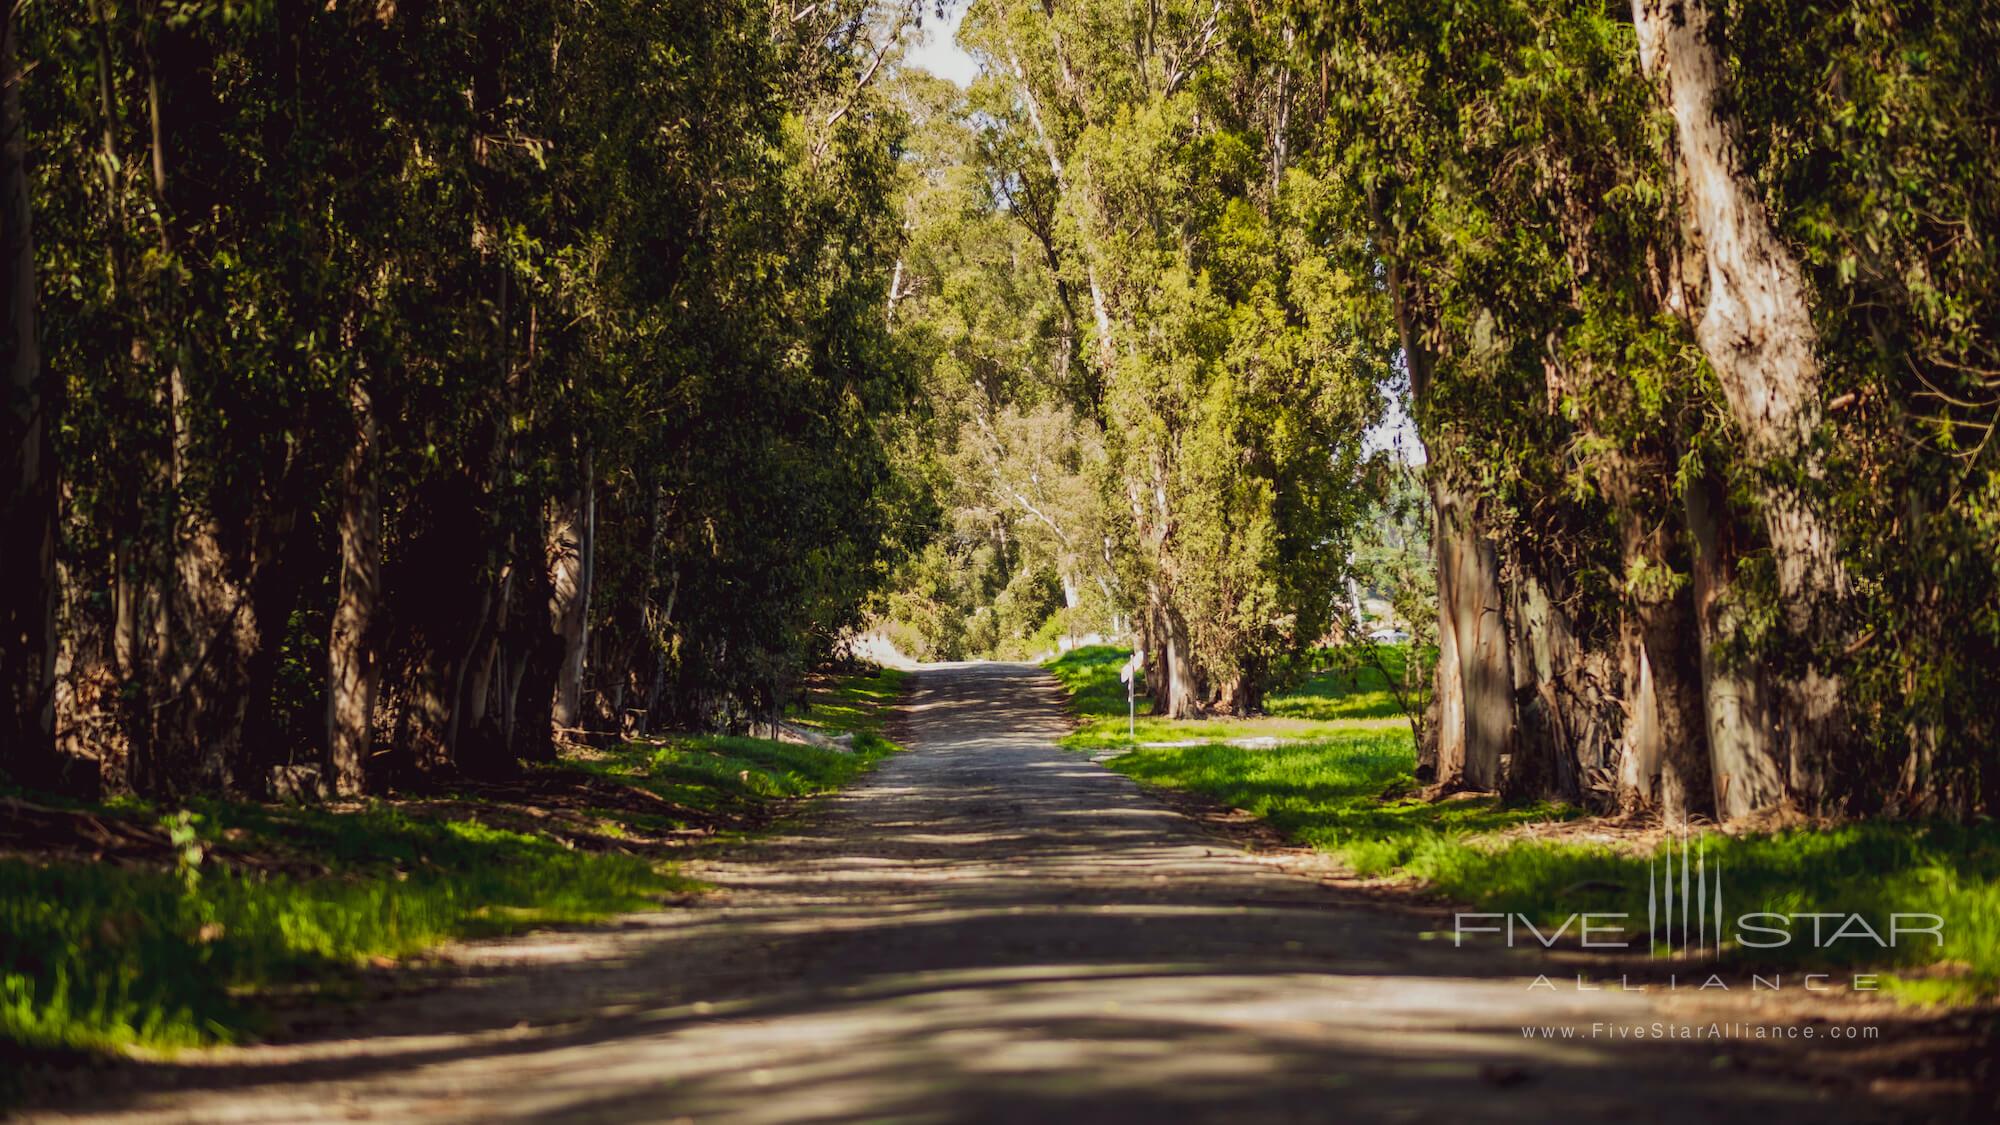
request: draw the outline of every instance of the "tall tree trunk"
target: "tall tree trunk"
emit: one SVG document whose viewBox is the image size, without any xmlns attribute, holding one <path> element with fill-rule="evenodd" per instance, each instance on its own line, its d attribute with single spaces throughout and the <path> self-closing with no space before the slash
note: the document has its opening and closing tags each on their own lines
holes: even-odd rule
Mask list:
<svg viewBox="0 0 2000 1125">
<path fill-rule="evenodd" d="M 1186 627 L 1170 604 L 1163 601 L 1159 615 L 1162 650 L 1160 654 L 1161 678 L 1156 697 L 1155 713 L 1174 719 L 1199 718 L 1202 714 L 1202 684 L 1198 667 L 1193 659 Z"/>
<path fill-rule="evenodd" d="M 1724 68 L 1706 0 L 1632 0 L 1642 66 L 1661 88 L 1675 123 L 1676 149 L 1706 276 L 1704 306 L 1695 324 L 1696 336 L 1720 383 L 1752 469 L 1788 629 L 1815 654 L 1778 680 L 1777 702 L 1791 796 L 1810 806 L 1825 800 L 1826 766 L 1852 738 L 1840 680 L 1827 664 L 1849 593 L 1832 525 L 1811 492 L 1823 478 L 1823 460 L 1814 443 L 1823 415 L 1816 337 L 1800 265 L 1778 234 L 1745 171 L 1738 166 L 1741 130 L 1729 112 Z"/>
<path fill-rule="evenodd" d="M 512 712 L 507 723 L 508 743 L 515 756 L 527 761 L 553 761 L 557 755 L 552 733 L 557 725 L 551 715 L 563 653 L 561 637 L 550 629 L 549 609 L 553 595 L 546 558 L 538 565 L 521 567 L 514 597 L 516 612 L 511 615 L 507 641 Z"/>
<path fill-rule="evenodd" d="M 1656 810 L 1670 822 L 1686 823 L 1691 816 L 1712 811 L 1710 771 L 1698 661 L 1688 642 L 1695 632 L 1692 597 L 1686 589 L 1676 589 L 1665 579 L 1675 564 L 1671 511 L 1662 511 L 1649 493 L 1667 476 L 1664 462 L 1615 452 L 1600 474 L 1606 496 L 1616 511 L 1625 589 L 1619 628 L 1619 662 L 1627 719 L 1620 748 L 1617 801 L 1623 811 Z"/>
<path fill-rule="evenodd" d="M 338 530 L 340 567 L 336 602 L 329 631 L 326 714 L 327 789 L 336 796 L 357 796 L 365 787 L 365 769 L 371 748 L 375 699 L 380 669 L 375 622 L 381 595 L 381 522 L 377 426 L 371 395 L 364 375 L 356 373 L 349 388 L 353 435 L 343 462 Z"/>
<path fill-rule="evenodd" d="M 1725 820 L 1779 804 L 1785 797 L 1787 767 L 1778 745 L 1772 701 L 1759 667 L 1746 659 L 1733 643 L 1743 622 L 1743 609 L 1733 596 L 1737 561 L 1743 550 L 1735 541 L 1736 524 L 1728 518 L 1720 482 L 1707 477 L 1691 483 L 1685 497 L 1689 527 L 1695 548 L 1692 609 L 1697 630 L 1705 719 L 1715 809 Z"/>
<path fill-rule="evenodd" d="M 1450 630 L 1439 628 L 1437 633 L 1438 657 L 1433 673 L 1433 689 L 1424 724 L 1424 739 L 1418 748 L 1418 778 L 1434 783 L 1444 775 L 1448 767 L 1453 777 L 1462 777 L 1464 756 L 1464 699 L 1455 636 Z M 1445 581 L 1441 573 L 1438 580 L 1441 588 Z M 1440 605 L 1445 595 L 1440 588 Z"/>
<path fill-rule="evenodd" d="M 1579 674 L 1579 644 L 1565 612 L 1550 599 L 1546 588 L 1532 570 L 1518 562 L 1509 567 L 1504 585 L 1507 599 L 1506 620 L 1518 726 L 1513 754 L 1502 789 L 1510 799 L 1552 799 L 1574 801 L 1581 795 L 1579 736 L 1587 733 L 1569 712 L 1566 685 Z"/>
<path fill-rule="evenodd" d="M 176 794 L 193 791 L 258 796 L 265 791 L 263 750 L 245 736 L 264 670 L 274 667 L 282 635 L 286 583 L 282 555 L 294 516 L 265 497 L 286 497 L 296 484 L 285 470 L 254 481 L 248 489 L 229 490 L 193 471 L 201 416 L 192 380 L 209 373 L 186 362 L 189 352 L 170 336 L 179 328 L 161 325 L 162 339 L 145 340 L 144 351 L 164 374 L 161 388 L 168 433 L 166 494 L 170 501 L 171 556 L 157 639 L 156 754 L 162 793 Z M 212 50 L 188 29 L 168 23 L 142 27 L 136 44 L 146 88 L 146 130 L 154 233 L 162 253 L 172 254 L 190 240 L 180 216 L 206 214 L 211 203 L 200 180 L 169 197 L 168 96 L 197 101 L 211 81 Z"/>
<path fill-rule="evenodd" d="M 372 747 L 375 703 L 381 664 L 376 624 L 382 593 L 382 558 L 377 425 L 372 398 L 364 377 L 356 372 L 349 386 L 351 436 L 342 467 L 337 528 L 339 571 L 328 637 L 323 788 L 331 796 L 349 797 L 361 794 L 366 786 L 366 766 Z"/>
<path fill-rule="evenodd" d="M 461 668 L 473 650 L 474 636 L 490 616 L 490 520 L 482 500 L 482 486 L 472 473 L 461 471 L 420 480 L 397 517 L 396 550 L 386 558 L 383 573 L 384 603 L 395 629 L 389 680 L 396 692 L 397 726 L 390 764 L 400 773 L 441 773 L 454 767 L 454 719 L 462 689 Z"/>
<path fill-rule="evenodd" d="M 1156 599 L 1149 582 L 1146 602 L 1136 606 L 1133 621 L 1134 643 L 1142 659 L 1143 686 L 1145 695 L 1153 701 L 1156 711 L 1164 698 L 1163 692 L 1164 678 L 1162 660 L 1163 644 L 1158 631 L 1154 610 Z"/>
<path fill-rule="evenodd" d="M 1441 484 L 1433 481 L 1430 488 L 1433 511 L 1432 530 L 1436 588 L 1436 632 L 1439 656 L 1434 673 L 1435 739 L 1432 779 L 1452 785 L 1460 784 L 1465 774 L 1467 733 L 1465 681 L 1459 645 L 1457 618 L 1459 568 L 1455 565 L 1445 517 L 1447 502 L 1440 497 Z"/>
<path fill-rule="evenodd" d="M 113 716 L 103 723 L 104 730 L 118 732 L 106 751 L 123 754 L 125 781 L 133 792 L 150 792 L 158 767 L 150 725 L 151 671 L 154 665 L 146 651 L 144 622 L 149 619 L 150 586 L 145 580 L 144 561 L 149 553 L 141 544 L 139 506 L 135 497 L 123 498 L 114 523 L 121 535 L 111 554 L 113 608 L 109 647 L 110 690 L 98 696 L 107 703 L 107 713 Z"/>
<path fill-rule="evenodd" d="M 237 536 L 225 537 L 205 505 L 192 505 L 184 516 L 176 554 L 170 671 L 159 706 L 163 718 L 162 747 L 169 759 L 167 782 L 169 792 L 198 791 L 256 797 L 265 794 L 269 748 L 248 737 L 250 717 L 268 703 L 283 638 L 281 624 L 288 619 L 297 594 L 285 556 L 295 518 L 287 511 L 273 516 L 258 512 Z M 288 475 L 275 489 L 281 495 L 298 487 Z"/>
<path fill-rule="evenodd" d="M 552 589 L 549 605 L 551 628 L 561 640 L 563 654 L 554 690 L 551 714 L 553 726 L 559 731 L 581 725 L 585 662 L 588 645 L 588 618 L 594 566 L 595 496 L 591 453 L 586 450 L 582 459 L 583 478 L 576 490 L 553 506 L 548 532 L 547 561 Z"/>
<path fill-rule="evenodd" d="M 458 772 L 474 777 L 497 778 L 512 776 L 519 766 L 503 739 L 497 720 L 492 715 L 495 673 L 512 575 L 511 543 L 503 544 L 497 563 L 492 555 L 480 570 L 486 584 L 481 595 L 470 640 L 459 662 L 453 715 L 450 726 L 452 764 Z"/>
<path fill-rule="evenodd" d="M 1064 597 L 1063 633 L 1073 648 L 1077 635 L 1077 611 L 1080 605 L 1081 586 L 1067 560 L 1060 574 L 1060 581 Z"/>
<path fill-rule="evenodd" d="M 1438 780 L 1445 785 L 1495 790 L 1501 783 L 1502 758 L 1512 750 L 1515 733 L 1513 681 L 1497 555 L 1492 541 L 1483 532 L 1472 497 L 1440 479 L 1433 482 L 1439 564 L 1439 638 L 1450 635 L 1457 677 L 1459 732 L 1455 739 L 1448 725 L 1441 738 Z"/>
<path fill-rule="evenodd" d="M 1448 787 L 1494 788 L 1500 783 L 1501 757 L 1512 749 L 1516 723 L 1512 695 L 1513 678 L 1504 621 L 1497 555 L 1477 516 L 1477 498 L 1450 482 L 1450 449 L 1433 434 L 1426 437 L 1428 487 L 1433 507 L 1433 551 L 1437 566 L 1439 659 L 1435 675 L 1436 781 Z M 1386 279 L 1409 379 L 1413 412 L 1420 424 L 1425 423 L 1437 358 L 1422 331 L 1417 288 L 1394 251 L 1394 233 L 1373 189 L 1367 202 L 1378 236 L 1385 244 Z"/>
<path fill-rule="evenodd" d="M 1704 706 L 1688 642 L 1694 620 L 1686 598 L 1678 596 L 1657 598 L 1641 596 L 1622 613 L 1620 629 L 1620 665 L 1628 717 L 1620 749 L 1619 782 L 1620 805 L 1627 810 L 1656 809 L 1670 822 L 1681 823 L 1713 809 Z"/>
<path fill-rule="evenodd" d="M 52 421 L 61 389 L 41 363 L 37 330 L 31 200 L 25 167 L 26 145 L 21 89 L 25 77 L 18 58 L 18 5 L 8 5 L 0 31 L 0 195 L 0 316 L 0 364 L 6 369 L 5 402 L 0 404 L 0 455 L 6 458 L 0 483 L 0 617 L 0 771 L 20 780 L 45 785 L 56 780 L 55 713 L 57 496 Z"/>
<path fill-rule="evenodd" d="M 1214 709 L 1217 714 L 1236 716 L 1251 715 L 1262 708 L 1267 669 L 1252 665 L 1232 675 L 1217 686 Z"/>
</svg>

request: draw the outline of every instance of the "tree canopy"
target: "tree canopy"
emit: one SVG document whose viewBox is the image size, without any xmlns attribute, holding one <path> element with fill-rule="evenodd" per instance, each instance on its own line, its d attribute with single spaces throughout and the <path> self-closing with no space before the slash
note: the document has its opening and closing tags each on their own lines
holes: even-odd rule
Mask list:
<svg viewBox="0 0 2000 1125">
<path fill-rule="evenodd" d="M 1910 812 L 1991 807 L 1994 611 L 1994 285 L 1995 19 L 1957 4 L 1473 3 L 1267 5 L 979 1 L 959 37 L 982 68 L 955 117 L 974 133 L 978 223 L 1010 215 L 1043 253 L 1005 256 L 1006 292 L 1053 292 L 1054 313 L 1018 314 L 981 362 L 1025 372 L 1018 341 L 1039 333 L 1024 411 L 1057 397 L 1090 467 L 1073 494 L 1095 498 L 1111 606 L 1088 626 L 1133 629 L 1159 713 L 1241 712 L 1312 647 L 1356 637 L 1346 585 L 1399 572 L 1398 588 L 1434 595 L 1435 689 L 1421 726 L 1426 767 L 1439 782 L 1681 816 L 1751 816 L 1773 808 Z M 978 544 L 981 582 L 924 586 L 927 612 L 962 621 L 1008 606 L 1003 633 L 958 641 L 995 649 L 1054 640 L 1006 601 L 1020 576 L 1061 567 L 1019 530 L 1038 518 L 1005 476 L 950 472 L 954 511 L 990 513 L 923 573 L 964 577 L 954 558 Z M 1363 437 L 1396 399 L 1420 435 L 1429 567 L 1398 566 L 1398 488 L 1409 468 Z M 961 403 L 955 384 L 933 379 L 932 397 Z"/>
<path fill-rule="evenodd" d="M 857 629 L 880 628 L 916 657 L 1032 656 L 1089 633 L 1133 638 L 1159 715 L 1245 714 L 1323 648 L 1362 640 L 1362 586 L 1391 596 L 1431 690 L 1412 694 L 1426 775 L 1439 783 L 1680 818 L 1839 811 L 1990 812 L 2000 791 L 1991 696 L 2000 673 L 2000 214 L 2000 18 L 1974 4 L 1467 0 L 1256 4 L 1221 0 L 972 0 L 958 37 L 979 71 L 964 89 L 907 64 L 907 46 L 939 9 L 901 2 L 346 0 L 325 4 L 41 0 L 9 9 L 5 32 L 6 462 L 0 612 L 7 773 L 51 784 L 82 773 L 143 794 L 258 793 L 302 767 L 334 794 L 411 778 L 511 771 L 571 734 L 768 722 Z M 1406 417 L 1422 457 L 1385 438 Z"/>
</svg>

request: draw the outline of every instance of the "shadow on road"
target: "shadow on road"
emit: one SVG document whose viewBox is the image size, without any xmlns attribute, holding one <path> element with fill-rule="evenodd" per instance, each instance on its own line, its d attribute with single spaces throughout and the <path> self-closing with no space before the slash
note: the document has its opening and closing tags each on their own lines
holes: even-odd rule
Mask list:
<svg viewBox="0 0 2000 1125">
<path fill-rule="evenodd" d="M 1855 1099 L 1741 1070 L 1727 1044 L 1609 1038 L 1604 1029 L 1676 1023 L 1652 995 L 1529 988 L 1524 962 L 1422 938 L 1403 917 L 1344 904 L 1317 885 L 1216 841 L 1121 777 L 1052 747 L 1066 726 L 1056 685 L 1030 665 L 929 666 L 917 675 L 900 734 L 912 748 L 790 829 L 704 863 L 695 874 L 724 888 L 712 901 L 611 926 L 473 946 L 447 984 L 283 1043 L 126 1068 L 88 1104 L 95 1114 L 166 1120 L 724 1120 L 1538 1120 L 1552 1117 L 1641 1121 L 1867 1120 L 1894 1116 Z"/>
</svg>

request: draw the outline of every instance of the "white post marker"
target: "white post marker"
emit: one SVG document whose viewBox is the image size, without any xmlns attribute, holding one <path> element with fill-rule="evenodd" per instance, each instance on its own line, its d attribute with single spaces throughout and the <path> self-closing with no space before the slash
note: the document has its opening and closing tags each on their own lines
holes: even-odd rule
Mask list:
<svg viewBox="0 0 2000 1125">
<path fill-rule="evenodd" d="M 1131 657 L 1121 669 L 1120 678 L 1128 687 L 1128 736 L 1136 741 L 1136 713 L 1135 690 L 1137 674 L 1143 666 L 1143 652 L 1135 649 Z"/>
</svg>

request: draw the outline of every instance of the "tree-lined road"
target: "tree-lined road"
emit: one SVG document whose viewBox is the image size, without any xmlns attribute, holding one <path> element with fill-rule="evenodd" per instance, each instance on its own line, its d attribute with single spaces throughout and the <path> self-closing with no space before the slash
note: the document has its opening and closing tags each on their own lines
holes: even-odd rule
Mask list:
<svg viewBox="0 0 2000 1125">
<path fill-rule="evenodd" d="M 475 945 L 459 951 L 468 973 L 436 991 L 386 1002 L 316 1041 L 226 1050 L 138 1073 L 95 1107 L 103 1119 L 214 1121 L 391 1120 L 747 1121 L 850 1120 L 1488 1120 L 1747 1121 L 1850 1118 L 1867 1110 L 1818 1090 L 1710 1066 L 1713 1053 L 1656 1043 L 1524 1040 L 1522 1025 L 1648 1022 L 1661 1017 L 1644 994 L 1532 990 L 1485 954 L 1418 938 L 1409 919 L 1340 902 L 1319 884 L 1215 840 L 1123 778 L 1053 745 L 1065 728 L 1058 689 L 1040 670 L 1015 664 L 930 666 L 917 674 L 902 735 L 910 748 L 854 788 L 820 804 L 797 826 L 698 867 L 723 893 L 694 907 L 628 918 L 621 926 Z"/>
</svg>

